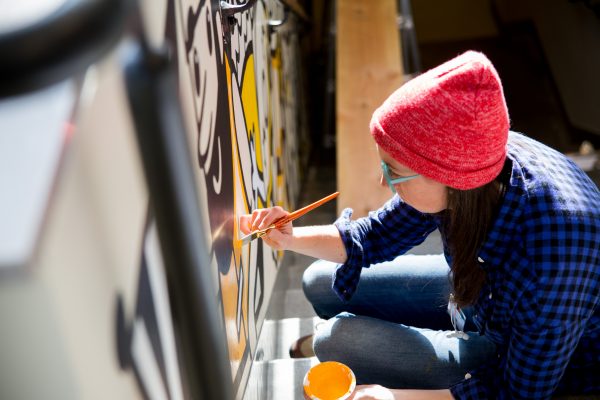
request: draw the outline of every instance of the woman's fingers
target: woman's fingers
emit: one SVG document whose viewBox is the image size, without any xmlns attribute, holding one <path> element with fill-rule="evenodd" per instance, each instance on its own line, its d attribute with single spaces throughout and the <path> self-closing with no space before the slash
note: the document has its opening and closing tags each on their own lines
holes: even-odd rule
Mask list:
<svg viewBox="0 0 600 400">
<path fill-rule="evenodd" d="M 358 385 L 355 390 L 352 396 L 349 400 L 394 400 L 395 396 L 391 390 L 379 385 Z"/>
<path fill-rule="evenodd" d="M 252 231 L 264 229 L 270 226 L 278 220 L 288 215 L 289 213 L 279 206 L 275 207 L 255 210 L 249 215 L 244 215 L 240 217 L 240 227 L 244 233 L 248 233 Z M 244 231 L 248 228 L 248 232 Z"/>
<path fill-rule="evenodd" d="M 252 221 L 251 223 L 252 215 L 250 214 L 245 214 L 240 216 L 239 225 L 240 229 L 243 234 L 249 234 L 252 230 Z"/>
<path fill-rule="evenodd" d="M 264 210 L 262 209 L 257 209 L 259 210 L 254 210 L 251 215 L 251 230 L 253 231 L 258 229 L 258 226 L 264 217 Z"/>
<path fill-rule="evenodd" d="M 290 214 L 281 207 L 276 206 L 271 208 L 254 210 L 251 214 L 245 214 L 240 216 L 239 224 L 242 234 L 248 234 L 253 231 L 265 229 L 274 224 L 275 222 Z M 285 250 L 291 236 L 292 230 L 292 223 L 290 222 L 279 228 L 269 230 L 262 238 L 267 245 L 277 250 Z"/>
<path fill-rule="evenodd" d="M 257 230 L 264 229 L 270 226 L 278 220 L 289 214 L 280 207 L 276 206 L 271 208 L 261 209 L 253 211 L 252 216 L 251 225 L 253 230 Z"/>
<path fill-rule="evenodd" d="M 272 225 L 282 218 L 288 215 L 289 213 L 279 206 L 274 207 L 269 210 L 271 211 L 266 214 L 259 227 L 259 229 L 264 229 Z"/>
<path fill-rule="evenodd" d="M 266 235 L 262 237 L 263 241 L 270 247 L 277 250 L 284 250 L 287 248 L 287 244 L 289 239 L 289 235 L 287 235 L 276 229 L 274 229 L 269 231 Z"/>
</svg>

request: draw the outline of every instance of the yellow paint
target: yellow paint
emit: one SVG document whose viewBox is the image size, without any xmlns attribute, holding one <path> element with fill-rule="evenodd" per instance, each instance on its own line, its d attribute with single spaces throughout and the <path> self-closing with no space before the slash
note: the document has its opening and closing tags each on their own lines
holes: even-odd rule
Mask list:
<svg viewBox="0 0 600 400">
<path fill-rule="evenodd" d="M 242 182 L 242 171 L 239 159 L 238 158 L 238 148 L 236 132 L 232 94 L 232 89 L 231 70 L 227 58 L 225 58 L 225 62 L 227 78 L 228 96 L 231 138 L 232 144 L 232 155 L 234 174 L 233 190 L 234 208 L 234 219 L 233 246 L 235 262 L 235 265 L 240 265 L 240 259 L 242 244 L 239 238 L 242 237 L 239 226 L 239 215 L 235 214 L 238 208 L 236 203 L 237 199 L 236 186 L 235 182 Z M 243 193 L 241 197 L 244 201 L 243 208 L 244 212 L 249 212 L 249 206 L 246 201 L 247 197 L 246 193 Z M 244 191 L 244 186 L 240 184 L 241 190 Z"/>
<path fill-rule="evenodd" d="M 248 318 L 248 290 L 249 278 L 248 267 L 243 268 L 241 260 L 242 245 L 240 239 L 239 216 L 234 214 L 233 250 L 228 274 L 219 276 L 220 282 L 225 324 L 229 354 L 233 379 L 237 376 L 240 362 L 249 344 L 247 340 Z M 227 80 L 230 128 L 232 141 L 232 153 L 235 174 L 233 183 L 234 203 L 234 213 L 237 208 L 236 203 L 237 199 L 235 179 L 241 180 L 241 170 L 237 156 L 237 147 L 236 132 L 232 94 L 231 70 L 227 59 L 225 57 L 225 64 Z M 242 321 L 238 331 L 237 321 L 238 317 L 238 297 L 240 293 L 240 282 L 237 278 L 243 276 L 241 292 L 242 296 Z M 248 205 L 245 203 L 244 210 L 248 210 Z M 246 199 L 245 194 L 242 199 Z"/>
<path fill-rule="evenodd" d="M 252 53 L 248 58 L 242 82 L 241 95 L 245 121 L 248 135 L 254 134 L 254 142 L 257 161 L 257 165 L 259 172 L 263 172 L 263 153 L 262 144 L 260 138 L 260 125 L 259 120 L 257 96 L 254 63 L 254 56 Z"/>
<path fill-rule="evenodd" d="M 267 130 L 268 138 L 267 142 L 269 147 L 269 153 L 272 148 L 273 112 L 272 100 L 271 95 L 271 72 L 267 70 L 266 74 L 267 90 L 266 94 L 268 107 L 267 112 Z M 273 188 L 271 184 L 273 180 L 273 169 L 272 164 L 274 161 L 272 154 L 268 155 L 267 170 L 268 168 L 268 180 L 269 184 L 267 192 L 267 199 L 269 207 L 275 205 L 270 203 L 270 199 L 272 198 L 272 194 Z"/>
<path fill-rule="evenodd" d="M 228 275 L 220 275 L 220 281 L 222 293 L 222 299 L 225 316 L 225 324 L 228 346 L 230 360 L 233 366 L 238 365 L 248 344 L 246 340 L 246 335 L 244 331 L 247 327 L 247 318 L 243 318 L 243 320 L 240 334 L 238 338 L 237 323 L 237 300 L 239 285 L 232 258 Z M 236 370 L 232 370 L 232 374 L 235 378 L 237 371 L 237 367 Z M 244 277 L 243 285 L 246 285 L 247 277 Z"/>
<path fill-rule="evenodd" d="M 271 84 L 278 86 L 277 94 L 280 97 L 274 101 L 279 102 L 277 109 L 280 116 L 280 123 L 276 131 L 272 133 L 277 136 L 276 145 L 273 151 L 273 158 L 280 161 L 274 176 L 271 179 L 275 187 L 273 189 L 277 195 L 276 196 L 275 204 L 285 208 L 290 206 L 286 198 L 285 182 L 282 173 L 287 160 L 283 160 L 284 132 L 285 119 L 284 108 L 281 104 L 281 99 L 284 92 L 282 86 L 284 85 L 283 78 L 283 66 L 281 42 L 278 42 L 274 53 L 271 60 L 272 67 L 275 71 L 276 81 Z"/>
<path fill-rule="evenodd" d="M 333 361 L 319 363 L 311 368 L 306 375 L 304 382 L 304 392 L 307 399 L 330 400 L 344 400 L 349 398 L 354 390 L 356 385 L 356 380 L 354 374 L 349 367 L 344 364 Z"/>
<path fill-rule="evenodd" d="M 239 368 L 245 355 L 251 352 L 248 337 L 249 322 L 250 270 L 257 266 L 251 265 L 250 251 L 248 246 L 244 247 L 239 239 L 242 235 L 239 224 L 240 213 L 250 213 L 248 198 L 251 194 L 246 193 L 243 183 L 244 170 L 239 158 L 235 112 L 233 104 L 233 85 L 237 84 L 233 78 L 231 68 L 226 57 L 224 63 L 226 71 L 232 152 L 234 215 L 232 252 L 230 260 L 230 266 L 226 275 L 219 275 L 226 332 L 230 362 L 234 379 L 242 372 Z M 266 200 L 257 198 L 257 208 L 272 206 L 271 197 L 279 205 L 287 204 L 283 171 L 271 167 L 278 159 L 280 168 L 284 165 L 283 154 L 283 128 L 274 133 L 271 125 L 267 131 L 266 144 L 269 148 L 262 148 L 260 125 L 258 110 L 258 101 L 253 54 L 247 61 L 240 90 L 245 128 L 255 148 L 255 155 L 259 172 L 263 172 L 267 196 Z M 269 100 L 268 123 L 271 124 L 275 106 L 272 102 L 270 89 L 267 96 Z M 280 51 L 278 51 L 274 67 L 278 68 L 278 80 L 282 79 Z M 278 149 L 273 149 L 273 135 L 278 135 L 279 139 Z M 275 253 L 278 259 L 283 258 L 283 252 L 279 251 Z M 238 319 L 242 320 L 238 327 Z"/>
<path fill-rule="evenodd" d="M 274 55 L 271 60 L 271 63 L 272 67 L 280 71 L 282 63 L 281 62 L 281 48 L 279 43 L 274 54 Z"/>
</svg>

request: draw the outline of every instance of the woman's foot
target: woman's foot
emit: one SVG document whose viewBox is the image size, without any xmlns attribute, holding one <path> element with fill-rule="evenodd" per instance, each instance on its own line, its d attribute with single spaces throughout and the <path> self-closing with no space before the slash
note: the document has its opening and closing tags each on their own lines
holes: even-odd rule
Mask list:
<svg viewBox="0 0 600 400">
<path fill-rule="evenodd" d="M 313 349 L 313 334 L 303 336 L 298 339 L 292 343 L 289 350 L 289 354 L 291 358 L 307 358 L 315 356 Z"/>
</svg>

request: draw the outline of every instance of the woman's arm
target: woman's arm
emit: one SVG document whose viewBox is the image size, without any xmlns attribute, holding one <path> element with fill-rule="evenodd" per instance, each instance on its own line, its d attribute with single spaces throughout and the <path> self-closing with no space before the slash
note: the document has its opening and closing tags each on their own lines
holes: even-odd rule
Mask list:
<svg viewBox="0 0 600 400">
<path fill-rule="evenodd" d="M 322 226 L 314 226 L 293 228 L 293 238 L 288 248 L 290 250 L 313 257 L 341 264 L 345 263 L 347 258 L 346 251 L 338 230 L 334 225 L 324 225 Z M 266 242 L 268 245 L 277 239 L 279 232 L 273 232 L 273 235 L 267 235 Z"/>
<path fill-rule="evenodd" d="M 275 249 L 280 250 L 289 250 L 306 255 L 317 258 L 338 263 L 344 263 L 347 258 L 346 251 L 338 230 L 334 225 L 329 225 L 302 227 L 295 228 L 289 223 L 280 228 L 271 230 L 262 238 L 266 244 Z M 240 229 L 245 234 L 257 229 L 263 229 L 269 226 L 281 218 L 289 214 L 280 207 L 275 207 L 264 209 L 256 210 L 250 215 L 244 215 L 240 217 Z"/>
</svg>

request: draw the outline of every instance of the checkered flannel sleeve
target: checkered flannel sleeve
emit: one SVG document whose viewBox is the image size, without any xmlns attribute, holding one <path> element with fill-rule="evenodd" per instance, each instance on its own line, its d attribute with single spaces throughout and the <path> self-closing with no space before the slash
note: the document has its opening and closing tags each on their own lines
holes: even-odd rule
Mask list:
<svg viewBox="0 0 600 400">
<path fill-rule="evenodd" d="M 391 260 L 424 241 L 428 235 L 438 227 L 432 217 L 419 212 L 402 201 L 396 195 L 377 211 L 370 212 L 368 216 L 351 221 L 352 209 L 345 209 L 335 224 L 339 231 L 347 253 L 347 262 L 336 269 L 333 279 L 333 289 L 342 300 L 348 301 L 356 290 L 362 267 L 369 267 L 373 264 Z"/>
</svg>

